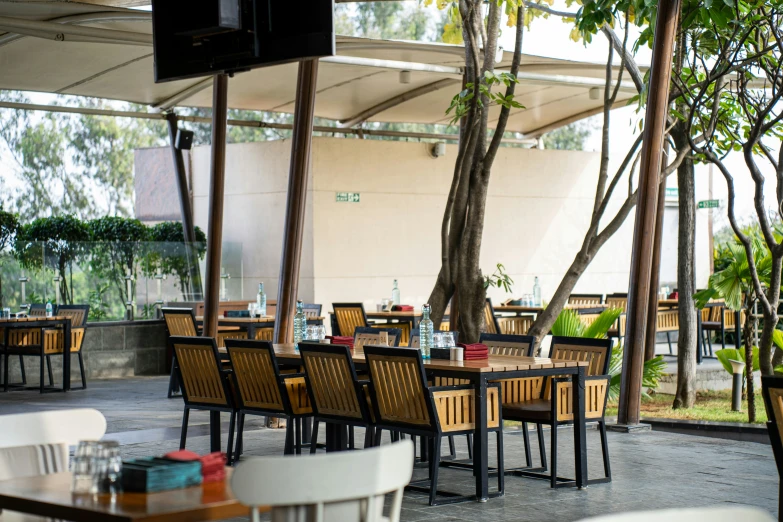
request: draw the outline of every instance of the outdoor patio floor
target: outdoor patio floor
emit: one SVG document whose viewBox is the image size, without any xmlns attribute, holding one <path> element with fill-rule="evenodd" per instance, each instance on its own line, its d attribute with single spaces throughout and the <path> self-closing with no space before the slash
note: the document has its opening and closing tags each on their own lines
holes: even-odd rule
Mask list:
<svg viewBox="0 0 783 522">
<path fill-rule="evenodd" d="M 556 521 L 571 521 L 602 514 L 638 510 L 732 504 L 750 504 L 777 514 L 778 476 L 770 445 L 659 432 L 637 434 L 608 433 L 613 477 L 613 483 L 592 486 L 582 491 L 571 489 L 551 490 L 547 482 L 510 476 L 506 477 L 506 495 L 483 503 L 470 502 L 453 505 L 429 507 L 423 494 L 405 493 L 402 515 L 402 521 Z M 167 378 L 157 377 L 90 382 L 88 390 L 42 395 L 32 391 L 0 393 L 0 414 L 90 406 L 99 410 L 107 417 L 109 438 L 121 441 L 124 457 L 159 455 L 177 449 L 183 404 L 180 398 L 166 399 Z M 263 429 L 261 418 L 248 418 L 245 434 L 245 456 L 282 454 L 284 430 Z M 440 474 L 439 489 L 469 494 L 475 489 L 470 472 L 443 468 Z M 208 451 L 207 413 L 191 413 L 188 449 L 203 453 Z M 559 476 L 573 476 L 571 429 L 564 429 L 559 434 Z M 506 467 L 517 466 L 524 462 L 522 438 L 516 430 L 510 429 L 505 436 Z M 603 471 L 598 433 L 588 429 L 589 468 L 591 477 L 600 477 Z M 467 458 L 465 437 L 457 437 L 459 457 Z M 490 465 L 495 463 L 494 437 L 490 437 Z M 425 478 L 426 470 L 415 469 L 414 478 Z M 493 478 L 490 483 L 491 491 L 498 484 Z M 536 442 L 532 439 L 533 453 L 537 455 Z M 357 433 L 358 442 L 364 438 Z"/>
</svg>

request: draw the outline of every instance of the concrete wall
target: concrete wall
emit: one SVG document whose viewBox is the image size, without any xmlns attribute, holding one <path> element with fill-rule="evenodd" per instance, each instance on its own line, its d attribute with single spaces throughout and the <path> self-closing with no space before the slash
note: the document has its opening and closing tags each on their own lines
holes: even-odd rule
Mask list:
<svg viewBox="0 0 783 522">
<path fill-rule="evenodd" d="M 162 320 L 148 321 L 105 323 L 88 324 L 83 347 L 83 355 L 87 380 L 96 379 L 103 379 L 166 374 L 166 350 L 167 340 L 165 324 Z M 38 386 L 40 363 L 38 357 L 24 357 L 28 386 Z M 21 375 L 18 357 L 12 355 L 9 366 L 11 384 L 21 382 Z M 80 376 L 77 356 L 73 355 L 71 361 L 71 387 L 81 387 Z M 62 356 L 52 356 L 51 361 L 56 385 L 62 383 Z"/>
<path fill-rule="evenodd" d="M 427 144 L 389 141 L 316 138 L 313 149 L 313 175 L 309 189 L 300 297 L 327 305 L 336 301 L 363 301 L 369 308 L 391 293 L 392 279 L 398 278 L 403 301 L 417 305 L 424 304 L 439 269 L 439 229 L 456 156 L 456 145 L 448 145 L 446 157 L 432 159 Z M 504 148 L 498 154 L 490 184 L 481 265 L 484 271 L 493 271 L 496 263 L 502 262 L 515 282 L 514 295 L 532 292 L 533 277 L 540 276 L 545 300 L 550 296 L 580 246 L 592 204 L 599 157 L 596 153 Z M 252 296 L 258 281 L 264 281 L 270 296 L 277 291 L 290 146 L 288 141 L 228 145 L 224 242 L 242 244 L 241 267 L 232 267 L 232 283 L 240 271 L 244 277 L 244 297 Z M 630 222 L 608 243 L 577 287 L 577 292 L 610 292 L 626 290 L 632 228 Z M 209 147 L 199 147 L 193 150 L 192 163 L 195 222 L 206 229 L 208 207 Z M 360 193 L 360 203 L 336 202 L 336 192 Z M 510 297 L 494 289 L 491 294 L 496 302 Z M 240 298 L 234 285 L 232 298 Z"/>
</svg>

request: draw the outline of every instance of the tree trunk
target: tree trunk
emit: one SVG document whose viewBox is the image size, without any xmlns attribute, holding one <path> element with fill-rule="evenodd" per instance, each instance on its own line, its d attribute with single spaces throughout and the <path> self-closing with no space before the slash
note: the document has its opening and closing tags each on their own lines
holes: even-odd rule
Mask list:
<svg viewBox="0 0 783 522">
<path fill-rule="evenodd" d="M 697 325 L 697 312 L 693 296 L 695 292 L 695 189 L 694 166 L 692 160 L 686 158 L 678 169 L 679 211 L 678 236 L 678 260 L 677 279 L 679 299 L 678 309 L 679 331 L 677 350 L 677 388 L 673 408 L 691 408 L 696 400 L 695 379 L 696 375 Z M 678 147 L 687 146 L 687 139 L 679 126 L 672 134 Z"/>
<path fill-rule="evenodd" d="M 556 290 L 548 305 L 538 317 L 526 335 L 533 336 L 536 340 L 536 353 L 538 352 L 542 339 L 548 334 L 557 318 L 567 303 L 568 299 L 577 283 L 589 265 L 591 258 L 580 251 L 575 257 Z"/>
<path fill-rule="evenodd" d="M 748 406 L 748 418 L 750 424 L 756 422 L 755 399 L 755 395 L 753 375 L 753 370 L 752 339 L 754 327 L 756 320 L 753 316 L 753 301 L 749 300 L 750 304 L 748 308 L 746 325 L 744 333 L 745 345 L 745 361 L 746 365 L 745 369 L 746 377 L 746 391 Z"/>
<path fill-rule="evenodd" d="M 772 351 L 773 343 L 773 333 L 776 328 L 779 319 L 777 312 L 780 297 L 781 275 L 781 269 L 783 266 L 783 259 L 773 254 L 769 289 L 767 293 L 770 309 L 763 307 L 764 324 L 761 337 L 759 343 L 759 362 L 760 370 L 762 375 L 773 375 Z"/>
</svg>

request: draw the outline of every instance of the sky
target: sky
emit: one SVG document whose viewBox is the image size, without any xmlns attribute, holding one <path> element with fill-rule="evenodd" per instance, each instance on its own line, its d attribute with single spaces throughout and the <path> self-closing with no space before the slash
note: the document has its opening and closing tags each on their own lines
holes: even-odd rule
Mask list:
<svg viewBox="0 0 783 522">
<path fill-rule="evenodd" d="M 608 49 L 606 39 L 598 34 L 590 45 L 570 40 L 571 24 L 563 23 L 560 18 L 552 16 L 548 19 L 538 18 L 534 21 L 531 30 L 525 34 L 523 49 L 525 53 L 565 59 L 605 63 Z M 635 139 L 641 114 L 637 113 L 636 106 L 613 110 L 611 116 L 612 121 L 610 139 L 612 157 L 617 161 L 622 158 Z M 753 184 L 740 154 L 731 154 L 726 162 L 735 177 L 737 214 L 740 219 L 746 219 L 753 215 Z M 725 201 L 727 194 L 725 181 L 715 171 L 713 199 L 723 199 L 723 206 L 715 215 L 715 226 L 716 230 L 728 224 L 725 214 Z M 707 189 L 710 169 L 701 165 L 697 169 L 697 197 L 708 198 Z M 596 130 L 586 143 L 586 149 L 598 151 L 601 146 L 600 117 L 592 117 Z M 0 175 L 5 179 L 7 187 L 13 187 L 15 183 L 10 171 L 7 153 L 0 152 Z M 513 31 L 506 29 L 501 36 L 501 44 L 506 50 L 514 48 Z M 650 49 L 644 48 L 637 53 L 637 63 L 647 66 L 650 62 Z M 54 96 L 30 93 L 33 103 L 52 103 Z M 765 194 L 769 203 L 774 202 L 775 190 L 769 181 L 765 187 Z M 552 8 L 564 11 L 574 10 L 576 6 L 568 8 L 563 0 L 556 0 Z M 669 180 L 668 187 L 676 187 L 676 179 L 673 175 Z M 632 32 L 630 42 L 635 38 Z M 766 173 L 771 174 L 771 169 L 767 169 Z"/>
</svg>

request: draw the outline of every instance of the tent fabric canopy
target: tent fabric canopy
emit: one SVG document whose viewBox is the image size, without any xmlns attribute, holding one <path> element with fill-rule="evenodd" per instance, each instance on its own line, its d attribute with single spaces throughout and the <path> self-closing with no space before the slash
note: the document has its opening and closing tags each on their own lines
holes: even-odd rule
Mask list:
<svg viewBox="0 0 783 522">
<path fill-rule="evenodd" d="M 53 0 L 0 1 L 0 36 L 0 89 L 44 92 L 128 101 L 163 111 L 177 106 L 212 107 L 211 79 L 195 79 L 159 84 L 154 83 L 150 12 Z M 337 56 L 322 60 L 319 68 L 316 116 L 338 121 L 342 126 L 356 126 L 368 121 L 433 124 L 449 123 L 445 111 L 454 95 L 461 89 L 461 68 L 464 63 L 464 48 L 455 45 L 366 39 L 337 36 Z M 525 54 L 522 59 L 516 98 L 526 109 L 513 111 L 507 129 L 533 138 L 551 129 L 602 111 L 605 65 L 555 59 Z M 297 64 L 284 64 L 237 74 L 229 83 L 229 108 L 290 113 L 294 110 Z M 624 105 L 635 95 L 633 85 L 626 81 L 621 86 L 617 105 Z M 512 54 L 504 51 L 498 70 L 510 69 Z M 496 110 L 489 123 L 500 111 Z"/>
</svg>

